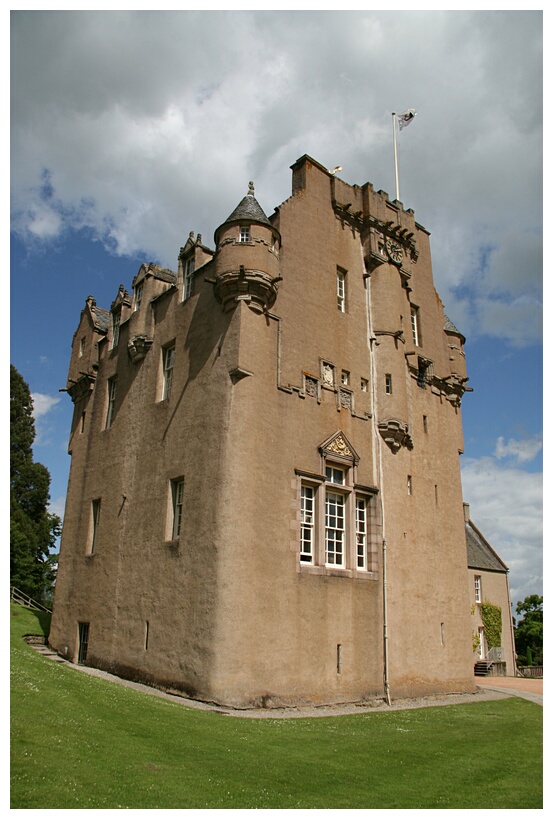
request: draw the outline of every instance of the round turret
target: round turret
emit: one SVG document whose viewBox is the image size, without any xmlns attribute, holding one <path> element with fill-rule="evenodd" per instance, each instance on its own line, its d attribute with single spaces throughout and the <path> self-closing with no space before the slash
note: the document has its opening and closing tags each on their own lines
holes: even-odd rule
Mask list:
<svg viewBox="0 0 553 819">
<path fill-rule="evenodd" d="M 253 183 L 250 181 L 248 193 L 225 221 L 215 232 L 215 243 L 216 247 L 214 291 L 216 297 L 225 311 L 233 308 L 240 300 L 244 301 L 253 309 L 260 312 L 265 312 L 272 307 L 276 299 L 278 289 L 277 284 L 280 280 L 279 255 L 281 239 L 279 231 L 272 225 L 255 198 Z"/>
</svg>

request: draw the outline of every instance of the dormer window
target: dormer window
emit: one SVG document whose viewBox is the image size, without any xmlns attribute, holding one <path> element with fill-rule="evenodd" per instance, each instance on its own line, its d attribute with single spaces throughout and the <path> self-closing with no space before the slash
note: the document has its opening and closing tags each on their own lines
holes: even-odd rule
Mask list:
<svg viewBox="0 0 553 819">
<path fill-rule="evenodd" d="M 190 257 L 185 263 L 183 283 L 183 301 L 187 300 L 191 296 L 193 292 L 194 274 L 194 258 Z"/>
<path fill-rule="evenodd" d="M 120 323 L 121 315 L 120 310 L 117 310 L 117 312 L 112 313 L 112 349 L 118 346 L 119 339 Z"/>
<path fill-rule="evenodd" d="M 135 311 L 139 310 L 141 305 L 143 294 L 143 282 L 141 282 L 135 286 L 135 294 L 134 309 Z"/>
<path fill-rule="evenodd" d="M 241 226 L 240 229 L 239 238 L 239 242 L 242 243 L 246 243 L 250 241 L 250 226 Z"/>
</svg>

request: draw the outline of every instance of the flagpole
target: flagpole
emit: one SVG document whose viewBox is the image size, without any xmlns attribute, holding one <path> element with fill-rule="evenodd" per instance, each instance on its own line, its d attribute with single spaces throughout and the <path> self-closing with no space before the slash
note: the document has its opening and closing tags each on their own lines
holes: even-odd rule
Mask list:
<svg viewBox="0 0 553 819">
<path fill-rule="evenodd" d="M 396 125 L 396 114 L 394 111 L 392 114 L 393 130 L 393 138 L 394 156 L 395 174 L 396 196 L 396 200 L 400 202 L 399 187 L 398 162 L 397 150 Z"/>
</svg>

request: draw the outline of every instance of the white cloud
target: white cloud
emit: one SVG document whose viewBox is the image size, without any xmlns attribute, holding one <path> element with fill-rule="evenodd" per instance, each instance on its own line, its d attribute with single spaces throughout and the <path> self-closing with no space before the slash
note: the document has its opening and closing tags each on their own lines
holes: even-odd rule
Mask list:
<svg viewBox="0 0 553 819">
<path fill-rule="evenodd" d="M 55 405 L 59 403 L 60 399 L 59 397 L 38 393 L 32 393 L 31 397 L 33 402 L 33 416 L 36 420 L 48 413 Z"/>
<path fill-rule="evenodd" d="M 179 249 L 191 229 L 202 233 L 206 243 L 247 190 L 247 182 L 254 178 L 257 198 L 268 213 L 290 195 L 289 165 L 306 152 L 330 168 L 340 163 L 345 181 L 358 184 L 368 181 L 394 195 L 390 111 L 416 107 L 418 120 L 400 136 L 401 200 L 432 233 L 435 279 L 449 316 L 466 335 L 490 334 L 523 345 L 536 342 L 541 333 L 541 13 L 532 11 L 344 12 L 16 12 L 12 13 L 12 188 L 15 230 L 23 237 L 49 241 L 68 228 L 87 227 L 117 254 L 143 254 L 174 268 Z"/>
<path fill-rule="evenodd" d="M 66 498 L 65 496 L 59 496 L 54 500 L 49 503 L 49 509 L 50 513 L 58 515 L 62 520 L 64 515 Z"/>
<path fill-rule="evenodd" d="M 503 435 L 497 439 L 495 453 L 495 457 L 499 459 L 508 457 L 515 458 L 517 463 L 523 463 L 532 461 L 541 450 L 543 445 L 541 437 L 536 436 L 530 439 L 522 440 L 509 439 L 506 445 Z"/>
<path fill-rule="evenodd" d="M 518 467 L 500 464 L 492 457 L 483 457 L 479 459 L 466 459 L 462 464 L 462 476 L 464 499 L 470 506 L 471 518 L 490 543 L 510 568 L 509 579 L 513 603 L 533 593 L 543 594 L 543 556 L 542 552 L 543 534 L 543 495 L 542 474 L 530 472 Z"/>
</svg>

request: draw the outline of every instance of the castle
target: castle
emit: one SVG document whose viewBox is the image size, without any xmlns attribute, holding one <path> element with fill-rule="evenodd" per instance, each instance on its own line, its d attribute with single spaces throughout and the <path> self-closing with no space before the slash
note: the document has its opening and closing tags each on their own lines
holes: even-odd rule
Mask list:
<svg viewBox="0 0 553 819">
<path fill-rule="evenodd" d="M 459 458 L 463 448 L 461 400 L 467 386 L 463 336 L 447 317 L 433 284 L 429 234 L 401 204 L 370 184 L 349 186 L 313 159 L 304 155 L 292 167 L 292 194 L 268 219 L 255 197 L 253 187 L 215 232 L 213 251 L 192 233 L 179 253 L 177 273 L 154 264 L 142 265 L 128 293 L 122 286 L 109 311 L 88 297 L 74 336 L 66 390 L 75 404 L 69 448 L 72 457 L 50 639 L 51 646 L 68 658 L 197 698 L 240 708 L 405 697 L 474 690 L 465 529 Z"/>
</svg>

